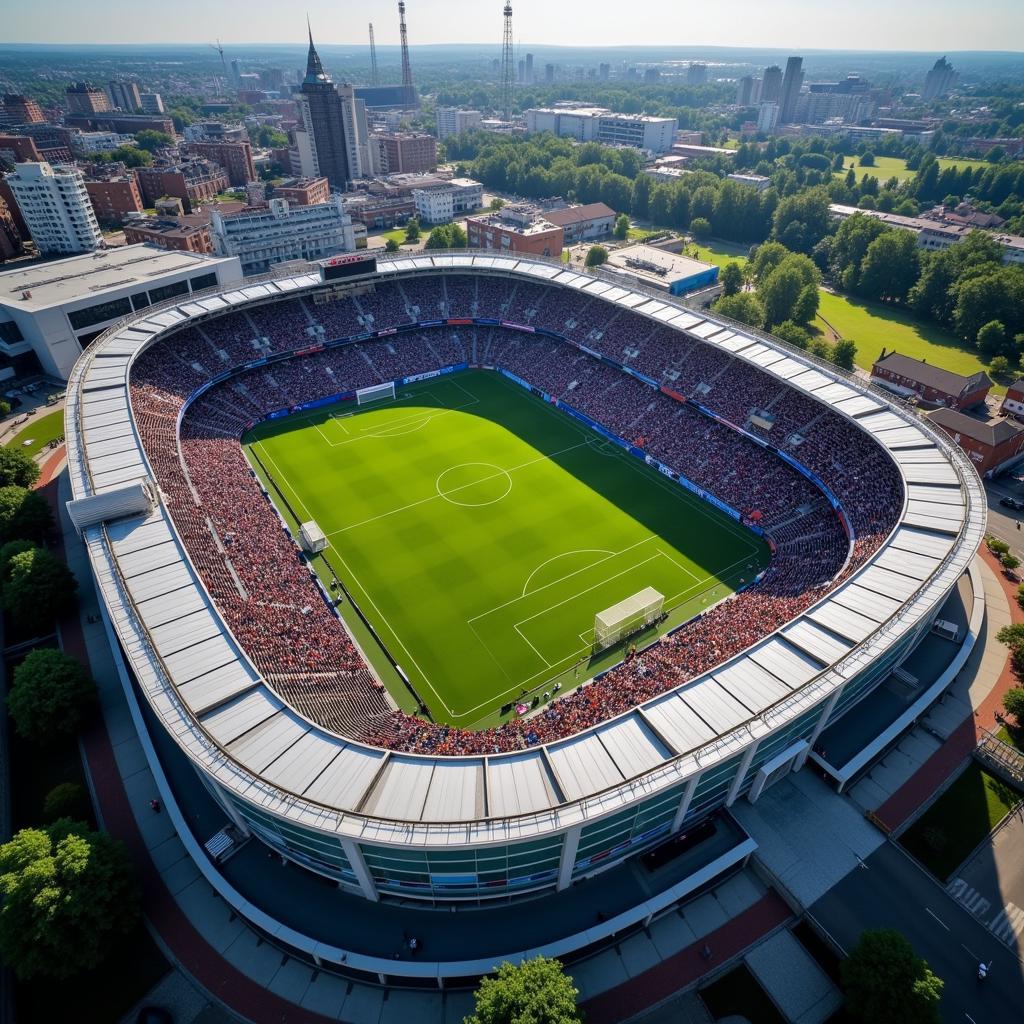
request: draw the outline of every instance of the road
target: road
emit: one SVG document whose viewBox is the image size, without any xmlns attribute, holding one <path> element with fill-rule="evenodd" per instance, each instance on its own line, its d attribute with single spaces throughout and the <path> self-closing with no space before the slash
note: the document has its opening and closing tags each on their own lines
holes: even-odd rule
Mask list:
<svg viewBox="0 0 1024 1024">
<path fill-rule="evenodd" d="M 902 932 L 945 984 L 941 1007 L 944 1021 L 950 1024 L 997 1024 L 1022 1019 L 1021 1007 L 1024 1002 L 1024 970 L 1017 956 L 956 902 L 910 858 L 893 844 L 886 842 L 810 908 L 811 914 L 848 953 L 865 929 L 892 928 Z M 982 983 L 977 980 L 977 967 L 980 961 L 992 964 L 988 979 Z"/>
</svg>

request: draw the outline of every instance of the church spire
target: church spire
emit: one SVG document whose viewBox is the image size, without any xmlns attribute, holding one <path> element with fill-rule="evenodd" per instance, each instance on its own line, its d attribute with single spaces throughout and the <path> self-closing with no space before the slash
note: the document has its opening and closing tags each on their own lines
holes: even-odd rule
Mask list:
<svg viewBox="0 0 1024 1024">
<path fill-rule="evenodd" d="M 309 18 L 307 13 L 307 26 L 309 38 L 309 45 L 305 83 L 329 82 L 329 79 L 324 69 L 313 42 Z"/>
</svg>

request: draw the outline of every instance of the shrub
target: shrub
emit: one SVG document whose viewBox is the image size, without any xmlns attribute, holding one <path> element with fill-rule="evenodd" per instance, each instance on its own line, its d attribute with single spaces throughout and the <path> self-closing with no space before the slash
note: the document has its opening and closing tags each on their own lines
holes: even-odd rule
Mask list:
<svg viewBox="0 0 1024 1024">
<path fill-rule="evenodd" d="M 87 818 L 90 813 L 90 804 L 84 788 L 79 784 L 67 782 L 57 784 L 44 797 L 43 814 L 46 822 L 51 823 L 63 818 L 78 820 Z"/>
</svg>

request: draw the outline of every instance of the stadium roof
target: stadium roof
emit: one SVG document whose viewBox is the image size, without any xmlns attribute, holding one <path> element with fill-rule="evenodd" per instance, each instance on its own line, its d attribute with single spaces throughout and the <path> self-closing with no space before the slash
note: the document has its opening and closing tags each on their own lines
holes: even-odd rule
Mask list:
<svg viewBox="0 0 1024 1024">
<path fill-rule="evenodd" d="M 150 513 L 83 531 L 108 621 L 152 710 L 194 763 L 225 789 L 269 812 L 336 835 L 408 846 L 501 842 L 554 832 L 633 803 L 740 753 L 815 707 L 924 624 L 973 558 L 985 526 L 985 501 L 977 475 L 959 448 L 916 416 L 850 377 L 766 336 L 595 274 L 540 259 L 467 252 L 382 258 L 377 267 L 382 278 L 455 270 L 533 280 L 585 292 L 722 348 L 853 421 L 887 451 L 903 476 L 906 498 L 901 520 L 875 555 L 854 575 L 775 633 L 707 673 L 576 736 L 516 753 L 459 758 L 398 754 L 339 736 L 297 714 L 261 677 L 218 613 L 162 504 Z M 97 340 L 77 364 L 68 386 L 67 431 L 69 471 L 75 498 L 112 490 L 152 476 L 133 422 L 127 383 L 132 361 L 154 338 L 192 319 L 324 287 L 317 274 L 252 282 L 225 292 L 151 308 Z"/>
</svg>

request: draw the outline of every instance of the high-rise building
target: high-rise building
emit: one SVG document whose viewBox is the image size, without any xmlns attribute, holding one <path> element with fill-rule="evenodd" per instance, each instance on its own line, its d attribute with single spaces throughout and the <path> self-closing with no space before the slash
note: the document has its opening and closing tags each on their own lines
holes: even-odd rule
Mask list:
<svg viewBox="0 0 1024 1024">
<path fill-rule="evenodd" d="M 532 84 L 534 80 L 534 55 L 531 53 L 527 53 L 525 59 L 525 74 L 524 81 L 529 84 Z"/>
<path fill-rule="evenodd" d="M 599 66 L 599 78 L 602 80 L 608 80 L 610 76 L 610 72 L 611 68 L 609 63 L 601 63 Z"/>
<path fill-rule="evenodd" d="M 787 61 L 784 77 L 782 82 L 779 117 L 779 124 L 791 123 L 794 116 L 797 100 L 803 82 L 802 57 L 790 57 Z"/>
<path fill-rule="evenodd" d="M 160 93 L 140 93 L 140 105 L 144 113 L 157 115 L 165 113 L 164 104 Z"/>
<path fill-rule="evenodd" d="M 749 106 L 752 102 L 754 80 L 752 76 L 748 75 L 740 78 L 737 84 L 736 103 L 739 106 Z"/>
<path fill-rule="evenodd" d="M 959 76 L 945 56 L 936 61 L 927 74 L 922 94 L 922 100 L 929 101 L 944 97 L 953 89 Z"/>
<path fill-rule="evenodd" d="M 233 88 L 237 91 L 241 86 L 241 77 L 242 73 L 241 62 L 237 59 L 233 59 L 230 64 L 232 84 Z"/>
<path fill-rule="evenodd" d="M 437 107 L 436 115 L 438 138 L 442 140 L 448 136 L 461 134 L 479 129 L 482 121 L 482 112 L 475 110 L 464 110 L 452 107 Z"/>
<path fill-rule="evenodd" d="M 316 50 L 310 32 L 306 74 L 295 98 L 298 105 L 308 151 L 308 166 L 302 166 L 302 175 L 309 177 L 325 176 L 335 191 L 344 191 L 348 182 L 362 175 L 359 148 L 359 113 L 362 109 L 362 123 L 365 124 L 365 107 L 360 108 L 351 86 L 345 86 L 345 97 L 327 75 Z"/>
<path fill-rule="evenodd" d="M 128 80 L 113 80 L 108 83 L 107 94 L 112 107 L 129 113 L 133 113 L 142 107 L 141 93 L 136 83 Z"/>
<path fill-rule="evenodd" d="M 757 131 L 763 133 L 772 133 L 778 124 L 780 107 L 778 102 L 774 101 L 762 101 L 759 106 L 757 125 Z"/>
<path fill-rule="evenodd" d="M 545 65 L 545 83 L 553 83 L 555 79 L 555 65 L 550 63 Z"/>
<path fill-rule="evenodd" d="M 4 110 L 10 125 L 19 125 L 45 122 L 45 117 L 38 103 L 34 100 L 19 94 L 6 94 L 3 99 Z"/>
<path fill-rule="evenodd" d="M 437 168 L 437 141 L 435 137 L 426 133 L 404 132 L 380 133 L 371 137 L 371 144 L 375 143 L 379 148 L 379 165 L 383 174 L 426 172 Z"/>
<path fill-rule="evenodd" d="M 707 65 L 703 63 L 690 63 L 687 70 L 687 84 L 693 86 L 705 85 L 707 81 Z"/>
<path fill-rule="evenodd" d="M 776 64 L 765 68 L 763 73 L 760 98 L 762 102 L 778 102 L 781 97 L 783 77 L 782 70 Z"/>
<path fill-rule="evenodd" d="M 187 151 L 215 162 L 226 170 L 230 183 L 234 187 L 242 187 L 258 178 L 253 160 L 251 143 L 246 139 L 241 141 L 196 141 L 188 144 Z"/>
<path fill-rule="evenodd" d="M 100 113 L 111 110 L 111 104 L 104 90 L 90 85 L 85 82 L 78 82 L 67 88 L 66 96 L 70 113 L 91 114 Z"/>
<path fill-rule="evenodd" d="M 44 253 L 76 253 L 102 248 L 103 238 L 80 170 L 71 166 L 52 166 L 45 162 L 17 164 L 14 172 L 5 177 L 37 248 Z"/>
</svg>

